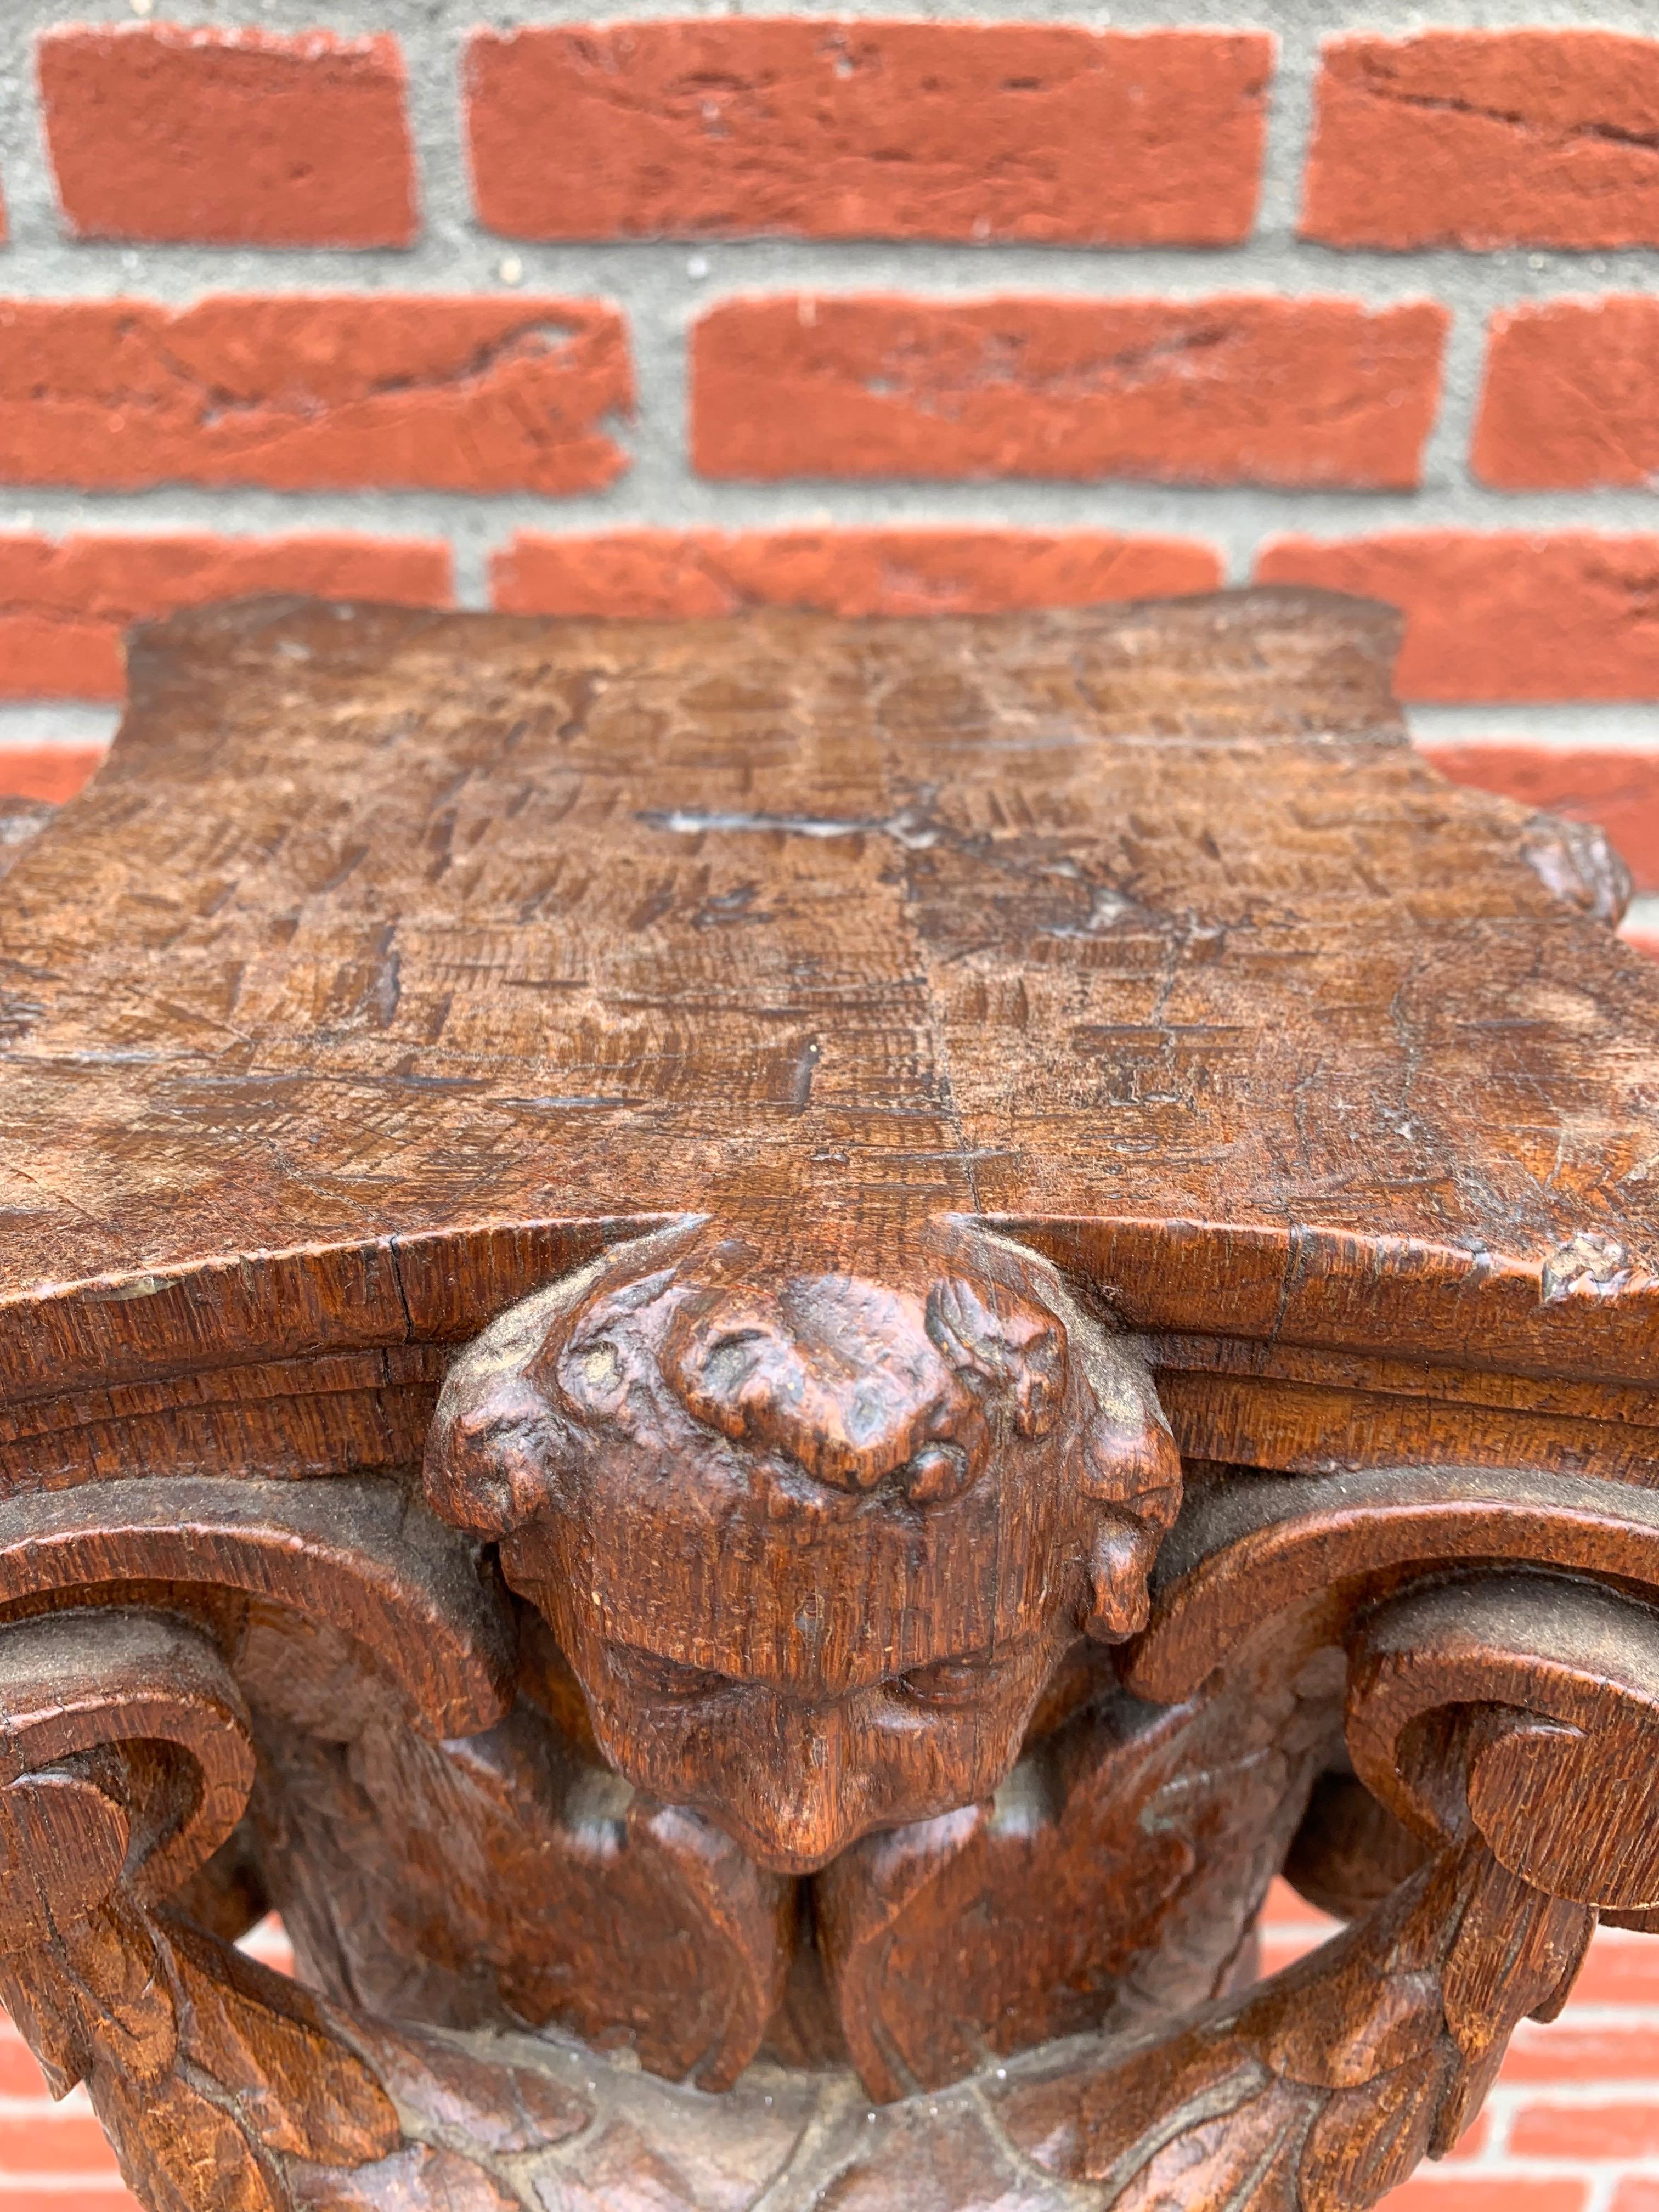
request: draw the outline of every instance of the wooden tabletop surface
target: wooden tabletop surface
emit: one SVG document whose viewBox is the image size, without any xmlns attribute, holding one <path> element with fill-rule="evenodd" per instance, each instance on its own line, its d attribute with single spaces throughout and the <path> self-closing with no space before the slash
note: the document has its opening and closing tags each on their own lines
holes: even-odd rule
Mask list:
<svg viewBox="0 0 1659 2212">
<path fill-rule="evenodd" d="M 1563 856 L 1515 805 L 1444 783 L 1412 752 L 1389 689 L 1393 618 L 1369 604 L 1284 589 L 1079 613 L 864 623 L 776 613 L 711 623 L 578 623 L 268 601 L 177 617 L 137 639 L 131 708 L 108 764 L 0 885 L 0 1376 L 15 1388 L 208 1355 L 204 1330 L 261 1348 L 460 1333 L 599 1242 L 653 1217 L 713 1211 L 781 1237 L 809 1221 L 861 1254 L 941 1211 L 997 1216 L 1084 1270 L 1137 1325 L 1643 1384 L 1659 1369 L 1657 974 L 1558 888 Z M 413 1240 L 441 1252 L 412 1311 L 397 1255 Z M 212 1316 L 179 1291 L 205 1267 L 219 1285 Z"/>
</svg>

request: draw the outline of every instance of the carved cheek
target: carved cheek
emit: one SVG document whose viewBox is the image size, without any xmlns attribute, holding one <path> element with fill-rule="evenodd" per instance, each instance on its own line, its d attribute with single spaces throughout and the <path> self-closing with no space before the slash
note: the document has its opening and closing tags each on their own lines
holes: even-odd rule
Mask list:
<svg viewBox="0 0 1659 2212">
<path fill-rule="evenodd" d="M 976 1695 L 944 1705 L 908 1692 L 903 1682 L 888 1683 L 861 1702 L 861 1722 L 854 1753 L 867 1778 L 866 1826 L 932 1817 L 988 1794 L 1001 1782 L 1018 1756 L 1024 1732 L 1052 1668 L 1057 1638 L 1041 1638 L 1015 1659 L 988 1671 Z"/>
</svg>

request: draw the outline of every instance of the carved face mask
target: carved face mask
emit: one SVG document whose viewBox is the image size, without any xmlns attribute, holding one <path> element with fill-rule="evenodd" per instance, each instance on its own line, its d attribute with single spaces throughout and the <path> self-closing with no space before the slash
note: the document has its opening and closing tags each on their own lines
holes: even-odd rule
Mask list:
<svg viewBox="0 0 1659 2212">
<path fill-rule="evenodd" d="M 1179 1462 L 1133 1352 L 1080 1312 L 1042 1261 L 981 1237 L 964 1253 L 918 1249 L 882 1280 L 769 1266 L 747 1245 L 701 1239 L 666 1267 L 618 1259 L 506 1315 L 451 1370 L 427 1457 L 428 1494 L 447 1519 L 499 1538 L 506 1577 L 544 1616 L 583 1688 L 599 1747 L 623 1774 L 662 1799 L 699 1808 L 772 1869 L 807 1873 L 870 1830 L 924 1818 L 988 1795 L 1008 1771 L 1054 1663 L 1082 1630 L 1110 1639 L 1139 1627 L 1152 1554 L 1179 1500 Z"/>
</svg>

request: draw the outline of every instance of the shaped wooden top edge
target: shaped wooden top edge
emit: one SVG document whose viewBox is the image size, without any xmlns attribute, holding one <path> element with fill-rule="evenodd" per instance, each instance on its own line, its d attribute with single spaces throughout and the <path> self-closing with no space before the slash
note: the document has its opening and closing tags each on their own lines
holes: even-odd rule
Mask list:
<svg viewBox="0 0 1659 2212">
<path fill-rule="evenodd" d="M 1101 1302 L 1123 1327 L 1146 1336 L 1225 1340 L 1258 1349 L 1270 1371 L 1275 1350 L 1403 1359 L 1424 1368 L 1642 1389 L 1659 1385 L 1659 1279 L 1608 1239 L 1589 1235 L 1541 1255 L 1498 1254 L 1304 1226 L 1212 1220 L 1038 1218 L 988 1213 L 952 1217 L 1042 1255 Z M 692 1213 L 480 1223 L 276 1251 L 228 1253 L 17 1290 L 0 1297 L 0 1404 L 100 1386 L 339 1352 L 466 1343 L 507 1308 L 621 1245 L 702 1218 Z"/>
<path fill-rule="evenodd" d="M 382 1350 L 410 1344 L 453 1345 L 468 1341 L 507 1307 L 586 1266 L 609 1249 L 697 1217 L 690 1214 L 486 1222 L 273 1250 L 232 1251 L 128 1268 L 75 1281 L 42 1283 L 0 1295 L 0 1403 L 99 1385 L 342 1352 Z"/>
<path fill-rule="evenodd" d="M 685 659 L 746 653 L 798 665 L 835 646 L 851 653 L 913 654 L 924 633 L 939 659 L 965 650 L 980 658 L 1043 646 L 1102 650 L 1111 658 L 1114 721 L 1147 737 L 1197 736 L 1210 707 L 1236 708 L 1243 696 L 1262 736 L 1328 734 L 1401 744 L 1408 740 L 1389 683 L 1402 626 L 1399 611 L 1384 603 L 1309 587 L 1267 585 L 1212 593 L 980 616 L 842 617 L 787 609 L 757 609 L 727 617 L 682 620 L 520 616 L 267 595 L 181 611 L 127 633 L 129 703 L 101 780 L 150 772 L 163 752 L 173 770 L 189 772 L 195 750 L 169 710 L 187 705 L 192 724 L 211 691 L 280 672 L 286 681 L 337 692 L 409 656 L 439 661 L 463 641 L 473 664 L 509 669 L 548 659 L 637 666 L 667 649 Z M 1187 686 L 1180 732 L 1167 726 L 1170 678 Z M 1225 716 L 1218 738 L 1237 734 Z"/>
<path fill-rule="evenodd" d="M 1319 1224 L 1165 1219 L 986 1217 L 987 1226 L 1039 1252 L 1093 1291 L 1125 1325 L 1149 1334 L 1223 1338 L 1262 1347 L 1295 1348 L 1409 1360 L 1426 1368 L 1645 1387 L 1659 1382 L 1659 1275 L 1613 1237 L 1589 1229 L 1540 1252 L 1506 1252 L 1401 1237 L 1367 1237 Z"/>
<path fill-rule="evenodd" d="M 949 643 L 959 638 L 1012 642 L 1042 638 L 1128 640 L 1137 655 L 1155 645 L 1201 644 L 1226 656 L 1226 674 L 1234 678 L 1267 637 L 1282 638 L 1287 665 L 1272 672 L 1282 682 L 1297 662 L 1328 681 L 1333 662 L 1351 661 L 1346 681 L 1385 725 L 1398 721 L 1389 678 L 1404 625 L 1399 611 L 1384 601 L 1297 585 L 1265 585 L 1204 593 L 979 615 L 842 616 L 786 607 L 757 608 L 730 616 L 690 618 L 530 616 L 460 610 L 424 610 L 374 601 L 326 601 L 295 594 L 264 594 L 178 611 L 128 630 L 129 720 L 137 719 L 184 660 L 210 653 L 240 671 L 271 660 L 297 663 L 291 642 L 301 630 L 328 645 L 330 664 L 348 683 L 395 649 L 444 650 L 460 635 L 474 646 L 511 653 L 552 641 L 568 652 L 590 645 L 641 657 L 679 640 L 706 647 L 743 634 L 787 647 L 827 639 L 911 643 L 923 632 Z"/>
<path fill-rule="evenodd" d="M 161 791 L 182 806 L 195 780 L 214 774 L 234 802 L 228 744 L 248 745 L 280 787 L 282 761 L 263 740 L 258 686 L 291 687 L 302 714 L 338 705 L 393 661 L 416 696 L 427 666 L 451 665 L 453 705 L 476 678 L 496 717 L 507 713 L 515 679 L 550 659 L 642 667 L 671 653 L 693 669 L 750 647 L 787 665 L 844 651 L 861 682 L 886 653 L 900 662 L 1018 655 L 1036 646 L 1087 671 L 1097 649 L 1110 659 L 1112 688 L 1091 724 L 1116 739 L 1192 735 L 1215 707 L 1219 740 L 1312 744 L 1335 736 L 1385 777 L 1435 781 L 1416 761 L 1389 766 L 1405 734 L 1388 685 L 1398 618 L 1378 604 L 1286 587 L 1068 612 L 860 622 L 775 611 L 700 623 L 583 623 L 267 599 L 187 612 L 138 632 L 132 653 L 133 700 L 109 767 L 40 842 L 70 857 L 90 814 L 102 838 L 119 837 L 124 804 Z M 485 1192 L 482 1216 L 404 1193 L 365 1209 L 350 1192 L 283 1244 L 278 1214 L 254 1222 L 231 1180 L 169 1245 L 152 1225 L 115 1220 L 108 1273 L 93 1276 L 81 1255 L 97 1240 L 76 1220 L 75 1281 L 13 1277 L 0 1301 L 0 1389 L 17 1394 L 349 1346 L 459 1340 L 499 1310 L 609 1243 L 712 1201 L 705 1188 L 619 1186 L 606 1134 L 592 1147 L 592 1181 L 556 1218 L 512 1212 L 529 1193 Z M 926 1212 L 980 1211 L 1094 1284 L 1131 1326 L 1404 1352 L 1442 1363 L 1644 1383 L 1659 1371 L 1650 1254 L 1611 1215 L 1551 1213 L 1545 1235 L 1511 1207 L 1492 1251 L 1320 1224 L 1317 1203 L 1304 1197 L 1298 1218 L 1265 1218 L 1243 1186 L 1202 1214 L 1129 1212 L 1107 1200 L 1085 1218 L 1063 1204 L 1012 1212 L 992 1170 L 916 1200 Z M 396 1249 L 416 1237 L 447 1243 L 456 1257 L 433 1273 L 455 1293 L 429 1323 L 409 1314 Z M 787 1095 L 744 1109 L 781 1158 L 793 1104 Z M 1179 916 L 1129 915 L 1160 963 L 1182 950 Z M 1048 944 L 1089 943 L 1089 915 L 1078 925 L 1023 924 Z M 849 1139 L 829 1109 L 810 1140 L 826 1148 Z M 1445 790 L 1460 818 L 1505 805 Z M 899 991 L 915 957 L 908 946 L 883 988 Z M 52 1097 L 73 1100 L 93 1079 L 70 1073 Z M 756 1148 L 739 1173 L 764 1177 L 773 1157 Z M 775 1228 L 795 1199 L 781 1172 Z M 234 1233 L 246 1218 L 251 1250 L 236 1250 Z M 608 1186 L 615 1211 L 593 1203 Z"/>
</svg>

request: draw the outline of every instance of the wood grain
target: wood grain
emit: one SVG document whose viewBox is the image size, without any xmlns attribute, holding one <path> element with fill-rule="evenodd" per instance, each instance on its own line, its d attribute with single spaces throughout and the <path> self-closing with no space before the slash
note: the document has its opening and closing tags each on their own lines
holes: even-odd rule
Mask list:
<svg viewBox="0 0 1659 2212">
<path fill-rule="evenodd" d="M 1132 610 L 915 625 L 763 615 L 729 625 L 572 624 L 267 605 L 175 617 L 134 647 L 133 706 L 108 765 L 7 879 L 6 1211 L 0 1349 L 21 1391 L 198 1364 L 199 1313 L 234 1296 L 236 1356 L 293 1346 L 301 1284 L 314 1342 L 400 1342 L 489 1317 L 462 1292 L 429 1316 L 426 1237 L 486 1247 L 495 1310 L 564 1269 L 577 1227 L 719 1211 L 758 1232 L 823 1213 L 860 1238 L 951 1209 L 1034 1224 L 1135 1324 L 1603 1381 L 1650 1379 L 1655 1302 L 1644 1047 L 1659 998 L 1650 968 L 1540 875 L 1534 820 L 1504 801 L 1445 786 L 1412 754 L 1386 687 L 1391 622 L 1358 604 L 1290 590 Z M 246 1252 L 256 1273 L 181 1298 L 179 1275 Z"/>
<path fill-rule="evenodd" d="M 1659 978 L 1611 933 L 1628 884 L 1599 834 L 1443 784 L 1413 752 L 1387 688 L 1392 619 L 1364 604 L 1291 590 L 988 621 L 574 624 L 270 601 L 182 615 L 135 641 L 131 707 L 106 768 L 71 805 L 0 829 L 0 1991 L 59 2092 L 82 2080 L 150 2212 L 1027 2211 L 1359 2212 L 1474 2117 L 1517 2021 L 1560 2004 L 1598 1913 L 1659 1926 L 1659 1216 L 1650 1191 Z M 1253 1920 L 1277 1870 L 1352 1923 L 1310 1960 L 1256 1983 Z M 265 1974 L 230 1947 L 273 1904 L 293 1935 L 304 1986 Z"/>
</svg>

